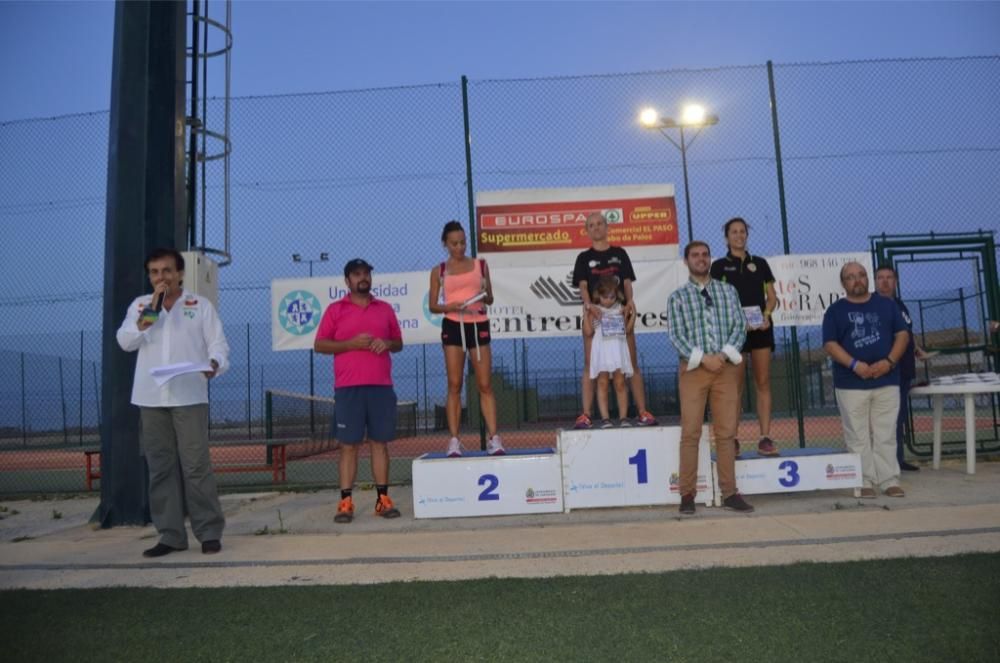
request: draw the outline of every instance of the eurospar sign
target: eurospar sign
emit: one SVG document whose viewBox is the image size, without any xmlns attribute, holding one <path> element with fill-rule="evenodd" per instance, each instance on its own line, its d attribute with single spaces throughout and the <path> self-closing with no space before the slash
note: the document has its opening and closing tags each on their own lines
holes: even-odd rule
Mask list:
<svg viewBox="0 0 1000 663">
<path fill-rule="evenodd" d="M 678 233 L 673 184 L 647 184 L 607 187 L 552 189 L 528 189 L 479 192 L 476 197 L 477 247 L 480 256 L 490 259 L 492 265 L 573 264 L 576 254 L 590 247 L 591 242 L 586 230 L 586 218 L 594 212 L 603 213 L 608 222 L 608 239 L 611 244 L 628 248 L 633 260 L 667 260 L 677 258 Z"/>
</svg>

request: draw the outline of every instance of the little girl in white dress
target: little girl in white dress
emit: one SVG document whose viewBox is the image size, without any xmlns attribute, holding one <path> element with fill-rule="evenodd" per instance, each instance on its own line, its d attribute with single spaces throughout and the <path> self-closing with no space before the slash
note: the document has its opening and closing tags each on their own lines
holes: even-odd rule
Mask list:
<svg viewBox="0 0 1000 663">
<path fill-rule="evenodd" d="M 599 280 L 591 296 L 601 317 L 595 319 L 588 314 L 583 321 L 584 333 L 592 336 L 589 370 L 591 379 L 597 378 L 596 392 L 598 407 L 602 420 L 601 428 L 612 428 L 613 424 L 610 418 L 608 390 L 609 382 L 613 382 L 616 395 L 621 427 L 631 426 L 627 418 L 628 394 L 625 378 L 634 374 L 625 334 L 634 327 L 635 316 L 624 311 L 616 277 L 608 275 Z"/>
</svg>

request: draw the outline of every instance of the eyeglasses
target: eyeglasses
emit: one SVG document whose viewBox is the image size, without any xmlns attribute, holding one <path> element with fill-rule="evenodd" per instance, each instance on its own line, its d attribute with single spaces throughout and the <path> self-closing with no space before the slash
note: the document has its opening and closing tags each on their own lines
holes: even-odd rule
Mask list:
<svg viewBox="0 0 1000 663">
<path fill-rule="evenodd" d="M 700 292 L 704 299 L 707 308 L 711 308 L 713 305 L 713 301 L 706 288 L 701 290 Z"/>
</svg>

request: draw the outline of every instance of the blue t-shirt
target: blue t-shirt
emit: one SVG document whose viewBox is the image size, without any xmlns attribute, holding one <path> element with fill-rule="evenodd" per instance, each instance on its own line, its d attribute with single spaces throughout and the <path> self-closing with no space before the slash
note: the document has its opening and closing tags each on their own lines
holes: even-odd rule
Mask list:
<svg viewBox="0 0 1000 663">
<path fill-rule="evenodd" d="M 854 359 L 870 364 L 887 358 L 894 343 L 895 333 L 908 330 L 899 308 L 894 300 L 873 293 L 866 303 L 852 303 L 843 297 L 831 305 L 824 315 L 823 326 L 823 342 L 835 341 Z M 833 367 L 834 386 L 839 389 L 872 389 L 901 383 L 898 365 L 885 375 L 877 379 L 862 379 L 847 367 L 834 362 Z"/>
</svg>

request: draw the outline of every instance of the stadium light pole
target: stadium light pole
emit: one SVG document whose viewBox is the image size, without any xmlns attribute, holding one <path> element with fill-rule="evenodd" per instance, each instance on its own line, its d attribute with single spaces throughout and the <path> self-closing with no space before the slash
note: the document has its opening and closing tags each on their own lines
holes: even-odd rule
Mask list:
<svg viewBox="0 0 1000 663">
<path fill-rule="evenodd" d="M 716 115 L 709 114 L 703 106 L 696 104 L 688 104 L 682 108 L 679 121 L 671 118 L 663 118 L 655 108 L 647 107 L 640 112 L 639 121 L 642 126 L 648 129 L 657 130 L 681 152 L 684 183 L 686 217 L 689 241 L 694 240 L 690 200 L 687 161 L 687 151 L 704 128 L 718 123 L 719 119 Z M 668 131 L 674 129 L 678 130 L 680 142 L 675 141 Z M 687 141 L 686 129 L 695 131 Z"/>
<path fill-rule="evenodd" d="M 296 253 L 292 254 L 292 261 L 295 263 L 308 263 L 309 267 L 309 277 L 313 278 L 313 264 L 319 262 L 329 262 L 329 254 L 326 252 L 321 252 L 318 258 L 314 259 L 303 259 L 301 254 Z M 314 351 L 311 347 L 309 350 L 309 393 L 310 397 L 315 396 L 314 375 Z M 310 428 L 311 432 L 315 430 L 315 422 L 314 403 L 310 399 Z"/>
</svg>

